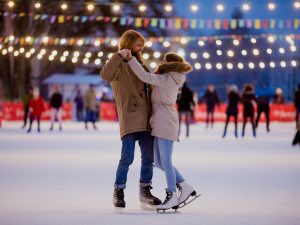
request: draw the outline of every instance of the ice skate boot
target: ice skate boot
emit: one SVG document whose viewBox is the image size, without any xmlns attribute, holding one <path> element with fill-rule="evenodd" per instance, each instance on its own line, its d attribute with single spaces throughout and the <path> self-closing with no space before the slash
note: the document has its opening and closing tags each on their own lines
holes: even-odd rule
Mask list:
<svg viewBox="0 0 300 225">
<path fill-rule="evenodd" d="M 148 185 L 144 186 L 140 186 L 140 194 L 139 198 L 140 202 L 140 207 L 145 210 L 155 210 L 157 205 L 161 204 L 161 200 L 158 198 L 152 195 L 150 190 L 152 189 L 151 185 Z"/>
<path fill-rule="evenodd" d="M 115 211 L 118 213 L 122 213 L 124 208 L 125 208 L 126 204 L 124 200 L 124 189 L 122 188 L 116 188 L 114 189 L 113 198 L 113 203 L 115 207 Z"/>
<path fill-rule="evenodd" d="M 178 199 L 176 192 L 170 192 L 166 190 L 166 198 L 163 203 L 157 206 L 157 212 L 159 213 L 163 213 L 171 209 L 174 209 L 176 213 L 176 210 L 177 212 L 179 202 Z"/>
<path fill-rule="evenodd" d="M 178 202 L 179 208 L 181 208 L 185 206 L 193 201 L 201 195 L 197 195 L 196 191 L 194 190 L 192 186 L 185 181 L 182 182 L 177 184 L 177 187 L 179 191 L 179 204 Z"/>
</svg>

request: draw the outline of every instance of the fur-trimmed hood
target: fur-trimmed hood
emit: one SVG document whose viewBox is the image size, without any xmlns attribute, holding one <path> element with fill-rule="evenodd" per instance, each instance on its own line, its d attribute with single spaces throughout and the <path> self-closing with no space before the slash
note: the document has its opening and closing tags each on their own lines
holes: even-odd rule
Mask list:
<svg viewBox="0 0 300 225">
<path fill-rule="evenodd" d="M 157 69 L 157 72 L 161 74 L 164 73 L 174 72 L 181 73 L 185 73 L 183 74 L 190 72 L 192 70 L 192 66 L 189 63 L 185 62 L 164 62 L 160 64 Z"/>
</svg>

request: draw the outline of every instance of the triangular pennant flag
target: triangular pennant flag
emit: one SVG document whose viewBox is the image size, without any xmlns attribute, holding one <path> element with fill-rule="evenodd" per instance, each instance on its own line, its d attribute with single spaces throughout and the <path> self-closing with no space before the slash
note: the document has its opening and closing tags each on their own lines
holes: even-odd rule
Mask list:
<svg viewBox="0 0 300 225">
<path fill-rule="evenodd" d="M 238 27 L 240 28 L 244 28 L 245 26 L 245 20 L 243 19 L 239 19 L 238 22 Z"/>
<path fill-rule="evenodd" d="M 145 28 L 149 26 L 150 20 L 149 18 L 144 18 L 143 21 L 143 27 L 145 27 Z"/>
<path fill-rule="evenodd" d="M 300 24 L 300 20 L 298 19 L 294 19 L 294 29 L 298 29 Z"/>
<path fill-rule="evenodd" d="M 79 16 L 74 16 L 73 19 L 74 22 L 78 22 L 79 20 Z"/>
<path fill-rule="evenodd" d="M 230 28 L 232 29 L 236 29 L 237 27 L 237 20 L 235 19 L 231 19 L 230 24 Z"/>
<path fill-rule="evenodd" d="M 215 19 L 214 21 L 214 25 L 215 29 L 221 29 L 221 20 L 219 19 Z"/>
<path fill-rule="evenodd" d="M 267 29 L 268 27 L 268 20 L 263 20 L 263 25 L 262 25 L 264 29 Z"/>
<path fill-rule="evenodd" d="M 254 28 L 256 29 L 260 29 L 261 28 L 261 24 L 259 19 L 255 19 L 254 22 Z"/>
<path fill-rule="evenodd" d="M 168 19 L 167 22 L 167 28 L 172 29 L 173 27 L 173 19 Z"/>
<path fill-rule="evenodd" d="M 54 14 L 52 17 L 51 15 L 50 22 L 52 25 L 56 20 L 56 16 Z"/>
<path fill-rule="evenodd" d="M 248 27 L 246 28 L 252 28 L 252 20 L 248 19 L 247 22 L 246 26 Z"/>
<path fill-rule="evenodd" d="M 222 22 L 222 25 L 223 29 L 228 30 L 229 28 L 229 23 L 228 19 L 224 19 Z"/>
<path fill-rule="evenodd" d="M 278 28 L 283 29 L 284 27 L 284 21 L 283 20 L 279 20 L 278 23 Z"/>
<path fill-rule="evenodd" d="M 205 27 L 205 21 L 202 19 L 200 19 L 199 22 L 199 27 L 200 29 L 204 29 Z"/>
<path fill-rule="evenodd" d="M 187 19 L 183 19 L 183 27 L 184 29 L 188 29 L 189 25 L 189 20 Z"/>
<path fill-rule="evenodd" d="M 117 17 L 112 17 L 111 22 L 113 22 L 113 23 L 118 21 L 119 18 Z"/>
<path fill-rule="evenodd" d="M 275 19 L 271 19 L 270 22 L 270 28 L 273 29 L 275 28 L 276 24 L 276 20 Z"/>
<path fill-rule="evenodd" d="M 175 29 L 180 29 L 181 27 L 182 20 L 178 18 L 176 18 L 175 21 Z"/>
<path fill-rule="evenodd" d="M 212 29 L 212 20 L 210 19 L 208 20 L 207 21 L 207 27 L 208 29 Z"/>
<path fill-rule="evenodd" d="M 47 14 L 43 14 L 41 17 L 42 20 L 44 20 L 48 18 L 48 15 Z"/>
<path fill-rule="evenodd" d="M 58 23 L 64 23 L 65 17 L 62 15 L 61 14 L 58 18 Z"/>
<path fill-rule="evenodd" d="M 286 28 L 290 29 L 291 27 L 291 20 L 289 19 L 287 20 L 286 21 Z"/>
<path fill-rule="evenodd" d="M 87 16 L 81 16 L 81 22 L 83 23 L 87 22 L 88 18 Z"/>
<path fill-rule="evenodd" d="M 22 13 L 19 13 L 19 17 L 24 17 L 26 15 L 23 11 Z"/>
<path fill-rule="evenodd" d="M 104 17 L 104 22 L 110 22 L 111 18 L 109 17 Z"/>
<path fill-rule="evenodd" d="M 151 27 L 157 27 L 158 23 L 158 19 L 156 18 L 152 18 L 150 23 L 151 25 Z"/>
<path fill-rule="evenodd" d="M 133 21 L 134 21 L 134 19 L 130 17 L 130 18 L 127 19 L 127 25 L 132 25 Z"/>
<path fill-rule="evenodd" d="M 34 20 L 39 20 L 40 16 L 41 15 L 35 15 L 34 18 Z"/>
<path fill-rule="evenodd" d="M 165 28 L 165 19 L 161 18 L 160 20 L 159 18 L 159 27 L 161 28 Z"/>
<path fill-rule="evenodd" d="M 196 29 L 197 27 L 197 20 L 195 19 L 191 19 L 190 23 L 190 27 L 193 29 Z"/>
<path fill-rule="evenodd" d="M 120 20 L 120 25 L 122 26 L 126 25 L 126 21 L 127 22 L 125 17 L 121 17 Z"/>
<path fill-rule="evenodd" d="M 135 21 L 135 27 L 141 27 L 142 25 L 142 18 L 136 18 Z"/>
</svg>

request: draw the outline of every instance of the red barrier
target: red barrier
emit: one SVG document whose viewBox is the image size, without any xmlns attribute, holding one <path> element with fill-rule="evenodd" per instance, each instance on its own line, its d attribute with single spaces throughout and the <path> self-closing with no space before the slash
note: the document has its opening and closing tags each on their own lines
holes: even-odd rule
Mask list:
<svg viewBox="0 0 300 225">
<path fill-rule="evenodd" d="M 2 105 L 2 110 L 3 108 L 2 115 L 3 120 L 12 121 L 19 120 L 23 120 L 24 114 L 23 106 L 22 103 L 18 102 L 13 103 L 9 102 L 3 102 Z M 70 103 L 64 103 L 63 106 L 63 112 L 62 116 L 63 120 L 71 120 L 72 118 L 72 104 Z M 41 120 L 49 120 L 50 118 L 50 108 L 48 103 L 45 103 L 44 106 L 45 106 L 45 110 L 42 114 Z"/>
<path fill-rule="evenodd" d="M 295 109 L 293 104 L 271 104 L 270 109 L 270 120 L 273 121 L 287 122 L 294 121 L 295 117 Z M 24 111 L 23 110 L 22 103 L 18 103 L 2 102 L 2 120 L 23 120 Z M 101 102 L 99 105 L 99 119 L 107 121 L 116 121 L 118 120 L 116 108 L 115 103 L 111 102 Z M 200 104 L 195 107 L 194 120 L 198 122 L 201 121 L 205 121 L 206 117 L 206 107 L 204 104 Z M 226 117 L 225 111 L 226 109 L 226 104 L 221 104 L 220 108 L 216 107 L 215 114 L 215 121 L 225 121 Z M 72 103 L 63 103 L 63 120 L 72 120 Z M 50 113 L 49 104 L 45 102 L 45 110 L 42 115 L 42 120 L 50 120 Z M 238 120 L 242 122 L 242 105 L 239 105 L 239 109 Z M 265 121 L 265 117 L 263 113 L 261 116 L 261 121 Z M 1 118 L 1 111 L 0 116 Z"/>
</svg>

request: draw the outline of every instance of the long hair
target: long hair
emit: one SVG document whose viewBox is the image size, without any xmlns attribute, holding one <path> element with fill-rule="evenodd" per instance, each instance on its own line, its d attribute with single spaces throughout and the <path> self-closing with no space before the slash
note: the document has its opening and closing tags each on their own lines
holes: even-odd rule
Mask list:
<svg viewBox="0 0 300 225">
<path fill-rule="evenodd" d="M 134 30 L 129 30 L 124 33 L 123 34 L 120 39 L 119 44 L 119 50 L 126 49 L 127 49 L 131 50 L 133 55 L 136 57 L 139 62 L 142 62 L 142 56 L 140 52 L 138 53 L 132 51 L 134 50 L 133 47 L 134 43 L 138 40 L 142 42 L 144 46 L 145 42 L 145 39 L 142 34 Z"/>
</svg>

